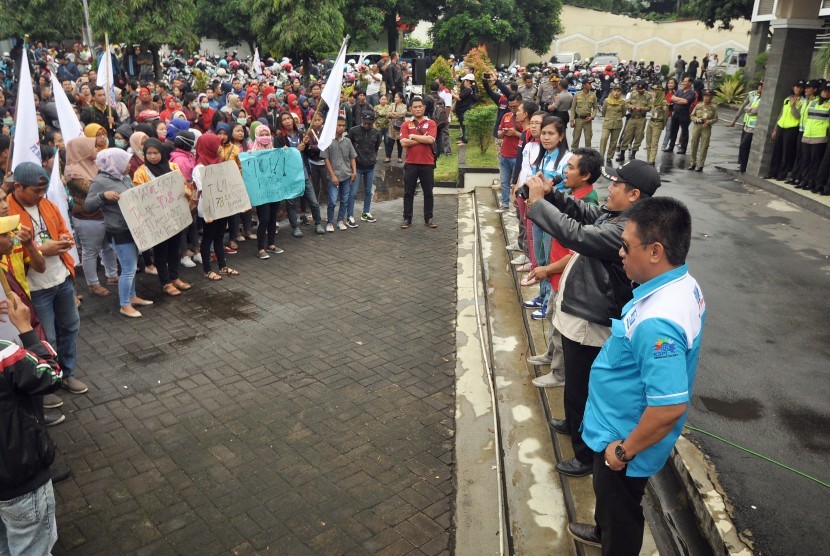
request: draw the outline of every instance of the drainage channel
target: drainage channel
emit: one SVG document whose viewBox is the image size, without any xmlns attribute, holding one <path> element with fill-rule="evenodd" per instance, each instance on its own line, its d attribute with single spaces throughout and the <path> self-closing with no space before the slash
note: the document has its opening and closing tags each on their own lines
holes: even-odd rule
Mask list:
<svg viewBox="0 0 830 556">
<path fill-rule="evenodd" d="M 668 465 L 649 481 L 643 501 L 643 505 L 647 528 L 646 537 L 642 554 L 650 554 L 654 548 L 660 556 L 708 556 L 715 553 L 702 534 L 687 494 L 670 461 Z M 584 520 L 586 514 L 584 510 L 577 513 L 575 498 L 569 479 L 562 478 L 562 491 L 569 521 L 577 521 L 580 516 Z M 531 323 L 527 312 L 523 312 L 524 333 L 531 353 L 541 353 L 536 349 Z M 563 447 L 557 434 L 550 430 L 550 438 L 557 461 L 563 460 Z M 546 420 L 552 416 L 551 406 L 548 397 L 543 390 L 539 388 L 539 400 L 544 409 Z M 519 283 L 520 278 L 513 267 L 511 271 L 517 304 L 524 301 Z M 581 543 L 575 543 L 576 553 L 580 556 L 595 554 L 594 549 L 587 550 Z M 503 217 L 501 223 L 501 230 L 507 243 L 508 233 Z M 491 191 L 492 195 L 497 196 L 497 191 Z"/>
</svg>

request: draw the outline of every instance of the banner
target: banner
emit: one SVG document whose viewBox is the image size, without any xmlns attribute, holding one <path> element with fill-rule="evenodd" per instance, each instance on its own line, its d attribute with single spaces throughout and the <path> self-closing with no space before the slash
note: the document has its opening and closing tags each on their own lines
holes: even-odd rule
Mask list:
<svg viewBox="0 0 830 556">
<path fill-rule="evenodd" d="M 33 162 L 40 165 L 41 161 L 40 146 L 31 76 L 25 48 L 21 54 L 21 67 L 15 114 L 15 123 L 14 146 L 12 157 L 11 170 L 15 169 L 17 165 L 23 162 Z"/>
<path fill-rule="evenodd" d="M 185 192 L 185 183 L 182 174 L 177 171 L 173 171 L 126 191 L 120 195 L 118 203 L 139 251 L 144 251 L 163 242 L 188 227 L 193 222 Z"/>
<path fill-rule="evenodd" d="M 201 172 L 202 189 L 201 194 L 202 211 L 205 219 L 212 220 L 223 218 L 249 210 L 252 205 L 237 164 L 231 160 L 223 163 L 203 166 L 197 170 Z"/>
<path fill-rule="evenodd" d="M 74 111 L 70 102 L 66 94 L 56 76 L 55 72 L 51 72 L 52 87 L 61 133 L 65 142 L 77 137 L 83 137 L 83 127 Z"/>
<path fill-rule="evenodd" d="M 325 150 L 331 143 L 335 136 L 337 119 L 339 111 L 341 90 L 344 74 L 344 69 L 348 36 L 343 41 L 341 48 L 322 91 L 321 98 L 326 104 L 328 109 L 322 130 L 318 140 L 318 146 L 321 151 Z"/>
<path fill-rule="evenodd" d="M 257 206 L 286 199 L 294 199 L 303 195 L 305 188 L 305 174 L 303 166 L 302 156 L 298 150 L 293 148 L 280 148 L 248 152 L 239 154 L 242 167 L 242 175 L 251 205 Z"/>
<path fill-rule="evenodd" d="M 60 174 L 60 166 L 59 155 L 56 155 L 53 161 L 53 167 L 50 179 L 50 183 L 46 195 L 48 199 L 58 207 L 60 214 L 73 236 L 75 236 L 74 229 L 72 225 L 72 221 L 69 217 L 68 204 L 68 198 L 65 187 Z M 75 244 L 68 252 L 73 258 L 75 266 L 81 265 L 81 260 Z"/>
</svg>

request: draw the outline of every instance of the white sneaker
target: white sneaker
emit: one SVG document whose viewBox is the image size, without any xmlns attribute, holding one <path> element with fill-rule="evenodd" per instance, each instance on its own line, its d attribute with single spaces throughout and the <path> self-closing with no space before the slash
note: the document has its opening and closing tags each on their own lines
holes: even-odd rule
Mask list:
<svg viewBox="0 0 830 556">
<path fill-rule="evenodd" d="M 197 264 L 202 264 L 203 260 L 202 259 L 202 254 L 200 253 L 196 253 L 192 258 L 193 262 L 194 262 Z"/>
<path fill-rule="evenodd" d="M 529 364 L 542 366 L 549 365 L 552 361 L 552 360 L 547 353 L 542 353 L 534 356 L 530 356 L 526 359 Z"/>
<path fill-rule="evenodd" d="M 517 241 L 505 247 L 509 251 L 520 251 L 522 250 Z"/>
<path fill-rule="evenodd" d="M 180 263 L 183 266 L 187 268 L 192 268 L 196 266 L 196 263 L 189 257 L 185 256 L 181 258 Z"/>
<path fill-rule="evenodd" d="M 566 380 L 556 371 L 540 376 L 532 380 L 533 385 L 540 388 L 551 387 L 557 387 L 564 386 Z"/>
<path fill-rule="evenodd" d="M 516 265 L 522 265 L 526 264 L 530 262 L 530 259 L 523 253 L 512 260 L 511 259 L 511 264 Z"/>
<path fill-rule="evenodd" d="M 500 214 L 509 211 L 509 207 L 505 205 L 501 205 L 500 207 L 495 210 L 495 212 Z"/>
</svg>

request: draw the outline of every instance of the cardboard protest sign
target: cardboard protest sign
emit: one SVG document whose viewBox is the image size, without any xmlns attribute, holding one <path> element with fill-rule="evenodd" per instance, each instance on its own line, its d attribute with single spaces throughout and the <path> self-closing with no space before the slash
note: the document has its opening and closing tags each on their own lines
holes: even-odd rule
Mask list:
<svg viewBox="0 0 830 556">
<path fill-rule="evenodd" d="M 197 170 L 201 172 L 202 184 L 201 200 L 202 206 L 202 212 L 205 218 L 210 221 L 234 215 L 249 210 L 252 205 L 237 164 L 231 160 L 223 163 L 203 166 Z"/>
<path fill-rule="evenodd" d="M 281 148 L 241 153 L 239 157 L 242 165 L 242 174 L 251 205 L 257 206 L 286 199 L 293 199 L 302 195 L 305 190 L 305 176 L 302 158 L 299 150 L 291 148 Z"/>
<path fill-rule="evenodd" d="M 122 193 L 118 203 L 139 251 L 144 251 L 159 244 L 188 227 L 193 222 L 185 192 L 185 183 L 182 174 L 176 170 Z"/>
</svg>

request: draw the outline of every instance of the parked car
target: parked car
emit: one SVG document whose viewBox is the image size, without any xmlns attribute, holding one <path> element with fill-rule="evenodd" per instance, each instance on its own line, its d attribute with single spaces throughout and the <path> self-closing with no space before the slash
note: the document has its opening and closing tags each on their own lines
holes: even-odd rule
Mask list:
<svg viewBox="0 0 830 556">
<path fill-rule="evenodd" d="M 550 58 L 550 62 L 557 67 L 562 67 L 567 66 L 567 69 L 572 71 L 575 69 L 575 65 L 582 62 L 582 56 L 577 52 L 562 52 L 554 55 Z"/>
<path fill-rule="evenodd" d="M 353 60 L 358 64 L 366 63 L 367 58 L 371 64 L 375 64 L 381 61 L 382 53 L 378 52 L 368 52 L 362 51 L 360 52 L 351 52 L 346 54 L 346 61 Z"/>
<path fill-rule="evenodd" d="M 604 69 L 607 65 L 611 65 L 614 68 L 616 68 L 620 62 L 620 60 L 616 53 L 599 53 L 591 60 L 590 65 L 591 69 L 598 68 Z"/>
<path fill-rule="evenodd" d="M 716 78 L 720 79 L 727 75 L 733 75 L 746 66 L 747 60 L 748 52 L 744 51 L 732 51 L 728 58 L 724 58 L 716 69 L 715 74 Z"/>
</svg>

